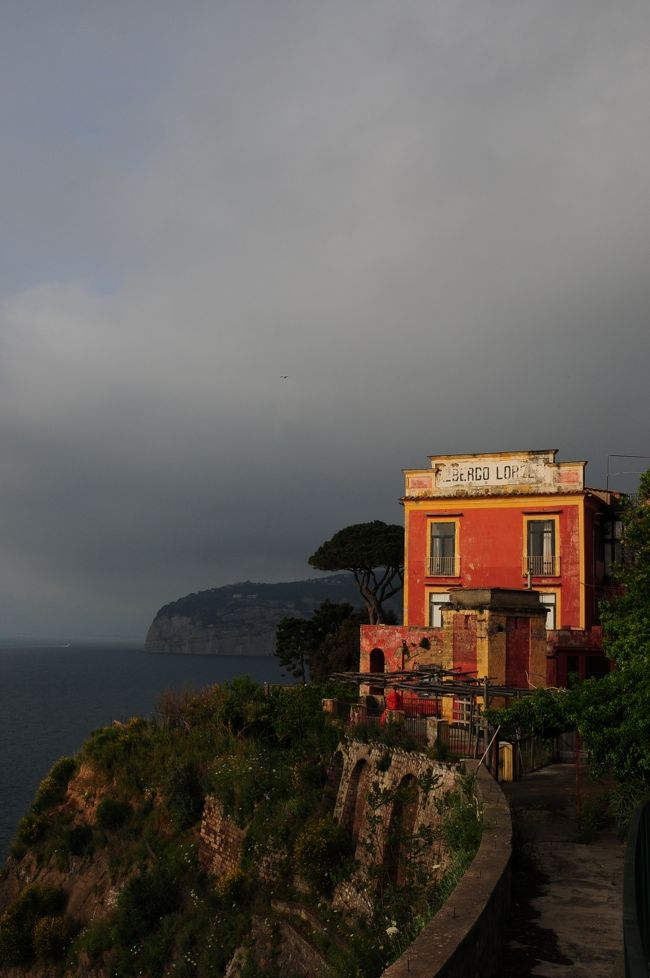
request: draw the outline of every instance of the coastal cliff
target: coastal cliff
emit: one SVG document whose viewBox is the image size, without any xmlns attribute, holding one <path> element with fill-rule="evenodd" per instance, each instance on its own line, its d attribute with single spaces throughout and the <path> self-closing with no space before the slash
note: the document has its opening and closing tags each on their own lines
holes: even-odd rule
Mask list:
<svg viewBox="0 0 650 978">
<path fill-rule="evenodd" d="M 318 579 L 278 583 L 243 582 L 191 594 L 163 606 L 157 613 L 147 633 L 145 644 L 146 651 L 152 652 L 231 656 L 273 655 L 277 623 L 284 617 L 309 617 L 323 601 L 346 602 L 358 606 L 360 602 L 358 590 L 351 574 L 338 574 Z"/>
<path fill-rule="evenodd" d="M 197 694 L 182 693 L 165 698 L 156 717 L 132 720 L 95 731 L 75 758 L 60 758 L 40 787 L 30 810 L 20 822 L 6 866 L 0 875 L 0 974 L 5 978 L 162 978 L 171 974 L 194 978 L 345 978 L 360 974 L 377 978 L 438 907 L 473 855 L 480 835 L 477 806 L 459 770 L 414 750 L 403 731 L 378 729 L 382 744 L 355 743 L 320 705 L 334 690 L 312 684 L 266 690 L 242 678 Z"/>
</svg>

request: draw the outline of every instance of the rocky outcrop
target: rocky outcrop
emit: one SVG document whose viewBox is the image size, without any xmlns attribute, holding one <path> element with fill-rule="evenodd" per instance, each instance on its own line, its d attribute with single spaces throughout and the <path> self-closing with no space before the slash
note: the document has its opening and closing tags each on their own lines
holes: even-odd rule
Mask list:
<svg viewBox="0 0 650 978">
<path fill-rule="evenodd" d="M 358 607 L 360 603 L 359 594 L 352 576 L 348 574 L 338 574 L 319 579 L 273 584 L 246 582 L 192 594 L 162 607 L 158 612 L 148 631 L 144 648 L 150 652 L 159 652 L 229 656 L 273 655 L 276 627 L 283 617 L 309 617 L 323 601 L 346 602 Z"/>
</svg>

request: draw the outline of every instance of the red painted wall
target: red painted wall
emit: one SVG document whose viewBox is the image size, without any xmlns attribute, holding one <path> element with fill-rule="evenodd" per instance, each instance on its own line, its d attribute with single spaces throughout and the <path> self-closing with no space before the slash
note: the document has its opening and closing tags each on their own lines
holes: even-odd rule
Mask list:
<svg viewBox="0 0 650 978">
<path fill-rule="evenodd" d="M 477 648 L 476 619 L 475 615 L 455 615 L 453 621 L 453 668 L 476 675 L 477 670 Z"/>
<path fill-rule="evenodd" d="M 360 659 L 359 672 L 370 672 L 369 661 L 371 651 L 375 648 L 380 648 L 384 653 L 386 672 L 412 668 L 409 664 L 418 654 L 425 662 L 440 661 L 440 655 L 435 655 L 435 650 L 441 648 L 443 640 L 443 629 L 432 629 L 421 627 L 412 627 L 377 625 L 365 625 L 360 627 Z M 420 643 L 425 638 L 431 648 L 425 650 Z M 404 644 L 408 654 L 404 655 Z"/>
<path fill-rule="evenodd" d="M 530 655 L 530 619 L 509 616 L 506 620 L 506 664 L 505 681 L 506 685 L 521 688 L 528 688 L 529 659 Z"/>
<path fill-rule="evenodd" d="M 525 550 L 524 531 L 524 517 L 551 515 L 559 511 L 559 534 L 560 576 L 556 578 L 535 579 L 532 583 L 561 589 L 561 624 L 566 627 L 580 628 L 580 545 L 578 505 L 562 503 L 553 506 L 547 498 L 543 504 L 524 499 L 521 507 L 501 508 L 490 505 L 490 499 L 486 498 L 485 507 L 463 510 L 461 499 L 455 511 L 447 499 L 445 507 L 434 504 L 426 510 L 410 510 L 408 515 L 407 568 L 407 620 L 410 625 L 426 624 L 425 587 L 478 587 L 525 588 L 527 579 L 522 575 L 522 556 Z M 457 550 L 460 556 L 460 576 L 456 578 L 430 578 L 426 576 L 427 535 L 429 522 L 437 511 L 441 517 L 460 511 Z"/>
</svg>

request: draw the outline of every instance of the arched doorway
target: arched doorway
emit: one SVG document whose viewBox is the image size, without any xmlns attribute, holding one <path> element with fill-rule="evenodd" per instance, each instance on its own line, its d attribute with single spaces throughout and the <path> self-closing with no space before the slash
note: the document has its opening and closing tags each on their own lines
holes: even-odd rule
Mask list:
<svg viewBox="0 0 650 978">
<path fill-rule="evenodd" d="M 369 658 L 369 667 L 370 673 L 383 674 L 385 671 L 385 656 L 383 650 L 377 647 L 371 650 Z M 371 685 L 369 689 L 370 695 L 382 695 L 384 689 L 380 686 L 375 686 Z"/>
</svg>

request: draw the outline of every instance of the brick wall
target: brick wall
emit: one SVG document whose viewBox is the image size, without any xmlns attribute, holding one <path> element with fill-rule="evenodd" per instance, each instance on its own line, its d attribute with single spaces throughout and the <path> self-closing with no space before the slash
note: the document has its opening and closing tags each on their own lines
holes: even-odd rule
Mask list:
<svg viewBox="0 0 650 978">
<path fill-rule="evenodd" d="M 201 825 L 198 856 L 200 865 L 210 875 L 219 879 L 238 868 L 242 853 L 246 831 L 239 828 L 230 818 L 225 815 L 219 802 L 212 796 L 207 796 L 205 803 Z"/>
</svg>

